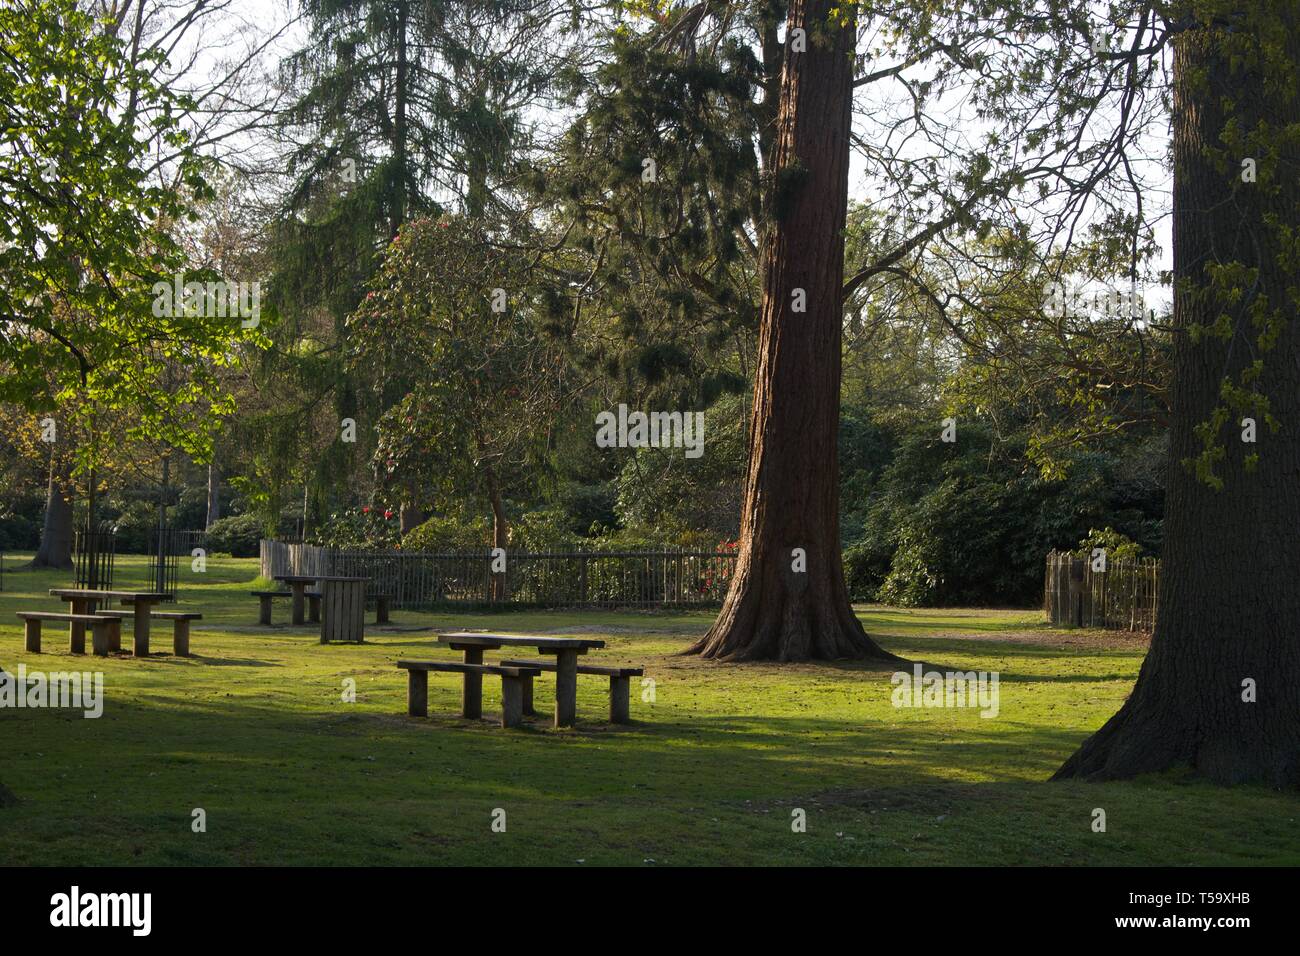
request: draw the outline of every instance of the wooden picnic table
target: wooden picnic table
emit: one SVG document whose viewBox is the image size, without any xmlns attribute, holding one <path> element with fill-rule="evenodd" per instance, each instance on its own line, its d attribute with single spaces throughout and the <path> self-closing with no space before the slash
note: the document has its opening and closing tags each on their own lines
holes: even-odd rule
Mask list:
<svg viewBox="0 0 1300 956">
<path fill-rule="evenodd" d="M 134 655 L 147 656 L 149 652 L 151 609 L 155 605 L 171 599 L 172 594 L 161 592 L 60 588 L 48 590 L 51 595 L 67 601 L 70 606 L 70 613 L 77 615 L 92 613 L 95 605 L 118 600 L 124 605 L 131 605 L 133 610 Z M 69 624 L 70 643 L 74 646 L 84 646 L 85 623 L 74 621 Z"/>
<path fill-rule="evenodd" d="M 278 575 L 275 579 L 289 586 L 292 592 L 291 623 L 299 626 L 305 622 L 305 594 L 308 586 L 316 584 L 322 578 L 308 575 Z"/>
<path fill-rule="evenodd" d="M 436 635 L 438 641 L 464 653 L 464 663 L 482 665 L 484 650 L 496 650 L 502 647 L 535 647 L 539 653 L 556 655 L 556 685 L 554 727 L 572 727 L 576 720 L 577 658 L 589 650 L 606 647 L 603 640 L 583 638 L 495 634 L 468 632 L 449 632 Z M 466 673 L 464 677 L 462 711 L 466 717 L 481 717 L 481 674 Z"/>
<path fill-rule="evenodd" d="M 321 605 L 320 642 L 324 644 L 337 641 L 359 643 L 364 642 L 366 590 L 370 578 L 350 576 L 326 576 L 311 579 L 321 581 Z"/>
</svg>

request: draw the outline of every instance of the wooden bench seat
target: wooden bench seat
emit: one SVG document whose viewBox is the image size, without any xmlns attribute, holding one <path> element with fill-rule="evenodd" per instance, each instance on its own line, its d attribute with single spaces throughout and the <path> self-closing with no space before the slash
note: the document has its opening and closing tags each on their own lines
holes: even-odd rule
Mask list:
<svg viewBox="0 0 1300 956">
<path fill-rule="evenodd" d="M 31 653 L 41 653 L 41 630 L 43 621 L 65 622 L 90 626 L 92 631 L 92 648 L 95 655 L 106 656 L 114 642 L 120 649 L 120 620 L 108 614 L 76 614 L 57 612 L 20 612 L 16 615 L 24 621 L 25 649 Z M 69 652 L 75 654 L 85 654 L 84 629 L 69 628 Z"/>
<path fill-rule="evenodd" d="M 580 664 L 576 668 L 578 675 L 609 676 L 609 718 L 612 723 L 630 724 L 630 678 L 643 676 L 644 669 L 639 667 L 614 667 Z M 519 660 L 503 660 L 500 666 L 534 668 L 541 671 L 555 672 L 558 668 L 555 662 Z M 532 703 L 532 678 L 526 678 L 524 686 L 524 713 L 534 714 Z"/>
<path fill-rule="evenodd" d="M 202 614 L 194 612 L 154 610 L 150 612 L 151 619 L 169 620 L 173 622 L 173 649 L 176 656 L 189 657 L 190 621 L 202 620 Z M 115 618 L 120 621 L 133 618 L 134 614 L 130 611 L 115 611 L 107 610 L 96 613 Z M 119 639 L 118 646 L 113 650 L 120 650 L 120 626 L 118 632 Z"/>
<path fill-rule="evenodd" d="M 271 614 L 272 600 L 276 598 L 292 598 L 292 591 L 255 591 L 249 593 L 259 598 L 259 624 L 270 626 L 272 622 Z"/>
<path fill-rule="evenodd" d="M 429 672 L 450 672 L 464 675 L 462 698 L 462 716 L 471 719 L 481 718 L 481 680 L 483 675 L 500 675 L 502 680 L 502 710 L 501 723 L 503 727 L 517 727 L 522 724 L 525 680 L 531 686 L 532 679 L 540 674 L 540 669 L 534 667 L 473 664 L 445 661 L 421 661 L 399 660 L 397 666 L 408 671 L 408 715 L 427 717 L 427 684 Z"/>
</svg>

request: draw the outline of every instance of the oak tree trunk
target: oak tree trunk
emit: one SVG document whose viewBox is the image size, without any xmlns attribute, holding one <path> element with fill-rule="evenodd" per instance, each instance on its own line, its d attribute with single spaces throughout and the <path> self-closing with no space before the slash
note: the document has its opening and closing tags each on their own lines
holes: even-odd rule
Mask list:
<svg viewBox="0 0 1300 956">
<path fill-rule="evenodd" d="M 1252 130 L 1262 121 L 1274 129 L 1300 122 L 1294 79 L 1283 92 L 1265 84 L 1246 58 L 1230 56 L 1224 45 L 1249 41 L 1250 32 L 1200 28 L 1176 37 L 1174 61 L 1174 355 L 1173 418 L 1157 624 L 1137 682 L 1125 705 L 1064 764 L 1055 778 L 1114 779 L 1181 766 L 1220 783 L 1258 782 L 1288 789 L 1300 785 L 1300 423 L 1300 349 L 1294 296 L 1297 254 L 1278 234 L 1282 228 L 1295 229 L 1300 197 L 1296 175 L 1300 160 L 1295 138 L 1274 137 L 1254 158 L 1228 148 L 1225 161 L 1216 163 L 1206 150 L 1224 147 L 1224 129 Z M 1238 377 L 1258 357 L 1265 364 L 1256 388 L 1267 397 L 1279 427 L 1274 432 L 1259 421 L 1256 445 L 1243 442 L 1240 411 L 1220 431 L 1226 455 L 1216 468 L 1224 487 L 1217 492 L 1183 463 L 1204 450 L 1195 428 L 1210 418 L 1220 400 L 1222 381 Z M 1244 282 L 1242 301 L 1226 306 L 1209 293 L 1212 266 L 1232 261 L 1258 270 L 1258 280 Z M 1269 15 L 1281 22 L 1288 60 L 1300 63 L 1300 17 L 1294 4 L 1280 4 Z M 1287 321 L 1274 347 L 1262 350 L 1249 310 L 1264 304 Z M 1187 331 L 1195 323 L 1210 323 L 1225 312 L 1237 327 L 1230 341 L 1207 335 L 1195 342 Z M 1258 162 L 1258 183 L 1243 182 L 1241 162 L 1250 157 Z M 1247 467 L 1250 453 L 1258 452 L 1258 466 Z"/>
<path fill-rule="evenodd" d="M 773 156 L 772 221 L 762 249 L 763 298 L 754 399 L 750 427 L 750 454 L 741 519 L 741 543 L 730 588 L 715 625 L 686 652 L 726 661 L 862 658 L 894 659 L 867 637 L 851 606 L 842 570 L 839 530 L 837 437 L 840 405 L 843 261 L 849 163 L 855 23 L 831 20 L 832 0 L 792 0 L 787 21 L 787 38 L 804 29 L 808 43 L 803 53 L 786 44 Z"/>
<path fill-rule="evenodd" d="M 39 547 L 31 566 L 66 570 L 73 567 L 72 557 L 73 535 L 73 510 L 71 500 L 73 488 L 66 456 L 51 454 L 43 528 Z"/>
</svg>

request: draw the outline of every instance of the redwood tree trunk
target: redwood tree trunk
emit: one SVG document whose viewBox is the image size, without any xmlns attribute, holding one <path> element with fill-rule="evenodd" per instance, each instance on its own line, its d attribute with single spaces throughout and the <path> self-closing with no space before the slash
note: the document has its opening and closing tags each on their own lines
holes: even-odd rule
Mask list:
<svg viewBox="0 0 1300 956">
<path fill-rule="evenodd" d="M 1230 118 L 1243 130 L 1300 122 L 1294 80 L 1279 90 L 1227 52 L 1227 44 L 1256 43 L 1252 29 L 1223 32 L 1201 28 L 1175 40 L 1174 161 L 1174 358 L 1173 417 L 1158 620 L 1138 681 L 1125 705 L 1064 764 L 1055 778 L 1113 779 L 1183 766 L 1220 783 L 1258 782 L 1288 789 L 1300 785 L 1300 495 L 1300 346 L 1293 295 L 1298 255 L 1277 236 L 1279 227 L 1295 227 L 1300 201 L 1296 175 L 1300 160 L 1294 137 L 1266 136 L 1277 157 L 1226 149 L 1226 163 L 1218 164 L 1205 150 L 1226 147 L 1221 137 Z M 1182 463 L 1204 449 L 1194 429 L 1214 413 L 1224 376 L 1238 377 L 1258 357 L 1265 365 L 1257 390 L 1268 396 L 1277 431 L 1259 421 L 1257 445 L 1241 441 L 1241 412 L 1234 413 L 1220 433 L 1226 455 L 1216 468 L 1225 485 L 1217 492 Z M 1243 301 L 1226 307 L 1210 293 L 1208 267 L 1234 261 L 1259 270 L 1257 282 L 1246 280 Z M 1265 303 L 1287 321 L 1274 347 L 1261 350 L 1248 309 Z M 1289 62 L 1300 61 L 1297 8 L 1284 4 L 1269 8 L 1270 24 L 1280 25 Z M 1187 332 L 1192 323 L 1211 323 L 1224 311 L 1237 323 L 1230 342 L 1207 335 L 1195 343 Z M 1241 159 L 1256 158 L 1259 182 L 1241 182 Z M 1258 451 L 1258 466 L 1248 470 L 1246 456 Z M 1255 702 L 1245 700 L 1247 683 L 1253 682 Z"/>
<path fill-rule="evenodd" d="M 731 586 L 717 621 L 688 652 L 729 661 L 861 658 L 894 659 L 868 638 L 852 610 L 842 570 L 839 532 L 837 439 L 840 402 L 843 262 L 849 164 L 855 24 L 830 22 L 831 0 L 792 0 L 787 21 L 787 37 L 801 27 L 809 40 L 806 53 L 785 49 L 773 160 L 773 220 L 763 248 L 763 297 L 754 400 L 750 429 L 750 455 L 741 520 L 741 545 Z M 794 311 L 797 290 L 802 290 L 807 311 Z"/>
<path fill-rule="evenodd" d="M 52 454 L 51 459 L 43 528 L 39 548 L 31 566 L 61 569 L 72 569 L 73 523 L 73 511 L 71 502 L 72 488 L 69 467 L 64 456 Z"/>
</svg>

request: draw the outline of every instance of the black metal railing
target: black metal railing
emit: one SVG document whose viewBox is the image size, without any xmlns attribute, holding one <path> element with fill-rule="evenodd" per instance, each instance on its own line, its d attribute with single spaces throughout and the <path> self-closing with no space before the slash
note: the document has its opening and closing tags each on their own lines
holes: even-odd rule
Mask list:
<svg viewBox="0 0 1300 956">
<path fill-rule="evenodd" d="M 151 536 L 151 547 L 147 570 L 149 586 L 152 591 L 169 594 L 174 602 L 178 587 L 181 560 L 193 560 L 195 549 L 206 549 L 206 532 L 163 527 L 154 529 Z"/>
<path fill-rule="evenodd" d="M 507 603 L 542 606 L 625 606 L 642 607 L 718 605 L 725 596 L 736 558 L 735 552 L 682 550 L 507 552 L 503 564 L 486 549 L 455 552 L 417 552 L 348 550 L 262 540 L 262 575 L 269 579 L 286 574 L 363 576 L 371 579 L 370 594 L 387 596 L 391 607 L 417 608 L 450 605 Z"/>
<path fill-rule="evenodd" d="M 74 538 L 74 558 L 75 586 L 80 588 L 107 589 L 113 586 L 116 539 L 115 529 L 111 524 L 101 523 L 92 529 L 85 528 L 76 532 Z"/>
</svg>

